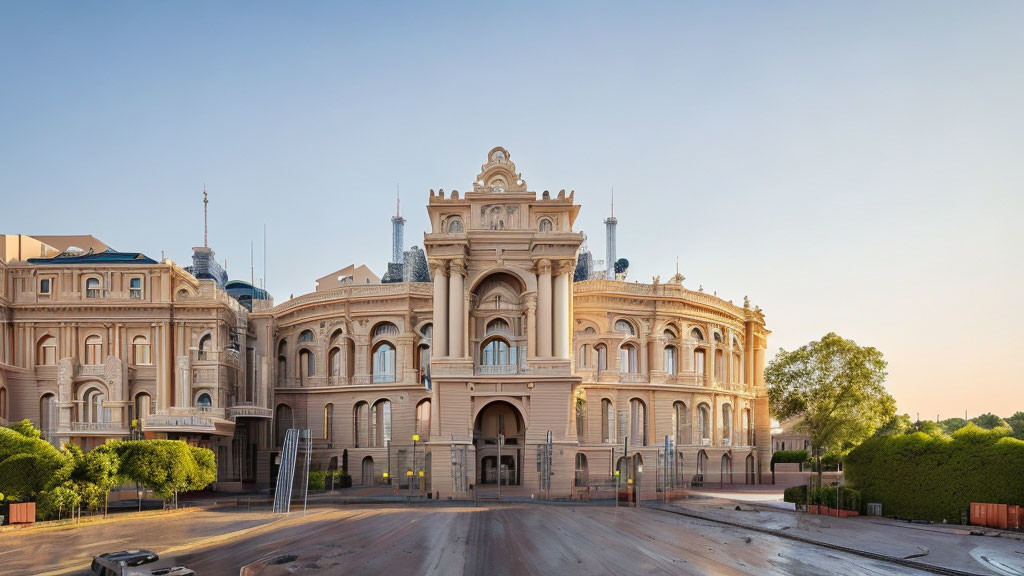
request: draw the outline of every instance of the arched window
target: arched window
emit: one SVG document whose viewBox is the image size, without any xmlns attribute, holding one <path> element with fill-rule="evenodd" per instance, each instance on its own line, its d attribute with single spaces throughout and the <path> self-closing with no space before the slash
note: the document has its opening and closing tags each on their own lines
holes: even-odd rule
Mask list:
<svg viewBox="0 0 1024 576">
<path fill-rule="evenodd" d="M 723 343 L 723 338 L 721 333 L 717 331 L 715 331 L 713 335 L 714 341 L 718 343 Z"/>
<path fill-rule="evenodd" d="M 426 344 L 421 344 L 417 346 L 417 352 L 414 358 L 415 364 L 414 369 L 417 369 L 418 383 L 423 384 L 429 388 L 430 351 L 430 346 Z"/>
<path fill-rule="evenodd" d="M 94 277 L 86 279 L 86 298 L 99 298 L 101 295 L 101 286 L 99 278 Z"/>
<path fill-rule="evenodd" d="M 286 404 L 279 404 L 275 410 L 276 438 L 275 437 L 276 445 L 280 446 L 283 443 L 286 431 L 293 427 L 292 411 L 291 407 Z"/>
<path fill-rule="evenodd" d="M 725 366 L 723 350 L 719 349 L 715 349 L 715 362 L 714 366 L 715 380 L 719 382 L 725 382 Z"/>
<path fill-rule="evenodd" d="M 733 368 L 731 381 L 735 383 L 740 383 L 742 380 L 742 363 L 740 354 L 733 354 Z"/>
<path fill-rule="evenodd" d="M 638 372 L 638 351 L 636 346 L 630 342 L 622 346 L 619 351 L 619 369 L 620 373 L 627 373 L 634 374 Z"/>
<path fill-rule="evenodd" d="M 334 407 L 333 403 L 327 403 L 324 408 L 323 427 L 323 439 L 333 439 L 334 415 Z"/>
<path fill-rule="evenodd" d="M 203 392 L 197 397 L 196 402 L 196 406 L 199 410 L 204 411 L 209 411 L 212 407 L 212 399 L 210 393 Z"/>
<path fill-rule="evenodd" d="M 694 350 L 694 369 L 697 375 L 704 378 L 706 369 L 705 364 L 705 353 L 704 349 L 699 348 Z"/>
<path fill-rule="evenodd" d="M 376 338 L 381 336 L 390 335 L 395 336 L 399 334 L 399 330 L 395 324 L 388 322 L 381 322 L 374 327 L 371 337 Z"/>
<path fill-rule="evenodd" d="M 516 365 L 517 361 L 517 352 L 516 348 L 510 347 L 507 341 L 503 338 L 495 336 L 485 341 L 481 348 L 481 365 L 486 366 L 497 366 Z"/>
<path fill-rule="evenodd" d="M 604 397 L 601 401 L 601 435 L 603 443 L 615 443 L 614 429 L 614 412 L 611 400 Z"/>
<path fill-rule="evenodd" d="M 57 355 L 57 341 L 55 337 L 47 335 L 40 339 L 38 345 L 36 361 L 37 365 L 56 365 Z"/>
<path fill-rule="evenodd" d="M 299 351 L 299 361 L 300 379 L 304 380 L 316 374 L 315 360 L 315 356 L 309 349 L 304 349 Z"/>
<path fill-rule="evenodd" d="M 278 371 L 277 375 L 278 381 L 278 386 L 286 386 L 288 374 L 287 370 L 286 341 L 282 340 L 279 344 L 278 349 L 278 360 L 277 365 Z"/>
<path fill-rule="evenodd" d="M 133 363 L 137 365 L 147 365 L 151 364 L 150 345 L 147 338 L 141 334 L 133 338 L 132 343 L 132 353 Z"/>
<path fill-rule="evenodd" d="M 674 375 L 678 373 L 678 351 L 676 347 L 669 345 L 664 350 L 664 369 L 667 374 Z"/>
<path fill-rule="evenodd" d="M 590 348 L 590 344 L 583 344 L 579 349 L 579 353 L 577 359 L 577 367 L 580 369 L 585 369 L 589 364 Z"/>
<path fill-rule="evenodd" d="M 706 473 L 707 465 L 707 460 L 708 458 L 706 453 L 703 449 L 698 452 L 697 463 L 697 479 L 696 477 L 697 482 L 702 482 Z"/>
<path fill-rule="evenodd" d="M 749 408 L 742 411 L 742 436 L 745 441 L 745 446 L 754 446 L 753 435 L 753 429 L 751 425 L 751 412 Z"/>
<path fill-rule="evenodd" d="M 368 403 L 364 401 L 356 404 L 353 409 L 353 442 L 355 447 L 362 447 L 367 442 L 368 432 L 367 428 L 368 424 Z"/>
<path fill-rule="evenodd" d="M 693 328 L 690 334 L 692 339 L 696 340 L 697 341 L 703 341 L 704 339 L 702 332 L 697 328 Z"/>
<path fill-rule="evenodd" d="M 592 335 L 596 334 L 596 330 L 592 327 L 588 326 L 584 331 L 584 334 L 588 335 Z"/>
<path fill-rule="evenodd" d="M 337 347 L 330 349 L 328 357 L 328 373 L 331 378 L 338 378 L 341 374 L 341 349 Z"/>
<path fill-rule="evenodd" d="M 613 331 L 631 335 L 635 335 L 635 331 L 633 326 L 630 322 L 620 319 L 615 322 Z"/>
<path fill-rule="evenodd" d="M 373 382 L 394 382 L 396 379 L 396 364 L 395 347 L 390 343 L 385 341 L 377 344 L 373 351 L 372 358 L 372 378 Z"/>
<path fill-rule="evenodd" d="M 200 338 L 198 345 L 198 360 L 202 360 L 213 359 L 208 357 L 212 346 L 212 335 L 206 334 Z"/>
<path fill-rule="evenodd" d="M 607 370 L 607 346 L 603 344 L 595 345 L 595 350 L 597 357 L 597 368 L 598 372 L 601 372 Z"/>
<path fill-rule="evenodd" d="M 553 228 L 552 221 L 546 218 L 542 218 L 539 222 L 538 229 L 541 232 L 551 232 Z"/>
<path fill-rule="evenodd" d="M 496 318 L 487 323 L 486 330 L 486 335 L 497 334 L 509 334 L 510 330 L 508 322 L 501 318 Z"/>
<path fill-rule="evenodd" d="M 7 391 L 6 387 L 0 387 L 0 418 L 4 419 L 8 419 L 8 406 Z"/>
<path fill-rule="evenodd" d="M 298 339 L 298 343 L 311 343 L 315 341 L 314 333 L 310 330 L 305 330 L 300 333 Z"/>
<path fill-rule="evenodd" d="M 463 225 L 461 219 L 454 217 L 448 220 L 446 232 L 450 234 L 459 233 L 463 233 Z"/>
<path fill-rule="evenodd" d="M 722 431 L 723 445 L 731 445 L 733 438 L 733 410 L 731 404 L 722 404 Z"/>
<path fill-rule="evenodd" d="M 422 328 L 420 332 L 422 338 L 429 341 L 432 340 L 432 323 L 426 323 Z"/>
<path fill-rule="evenodd" d="M 421 441 L 428 441 L 430 436 L 431 418 L 431 401 L 428 399 L 424 399 L 417 404 L 416 409 L 416 416 L 414 433 L 419 434 Z"/>
<path fill-rule="evenodd" d="M 709 445 L 711 436 L 710 409 L 707 404 L 702 403 L 698 407 L 698 420 L 697 424 L 698 430 L 698 435 L 703 445 Z"/>
<path fill-rule="evenodd" d="M 84 416 L 80 421 L 90 423 L 104 423 L 110 421 L 109 409 L 104 407 L 105 395 L 102 390 L 95 388 L 90 388 L 83 394 L 83 404 Z"/>
<path fill-rule="evenodd" d="M 390 400 L 384 399 L 378 401 L 373 405 L 370 416 L 371 445 L 378 447 L 384 447 L 392 440 L 391 413 L 391 404 Z"/>
<path fill-rule="evenodd" d="M 55 394 L 48 393 L 41 396 L 40 401 L 40 429 L 43 434 L 51 434 L 55 431 L 58 421 L 57 406 Z M 49 441 L 49 438 L 43 438 Z"/>
<path fill-rule="evenodd" d="M 89 335 L 85 341 L 85 364 L 90 365 L 99 365 L 102 361 L 102 338 L 98 335 Z"/>
<path fill-rule="evenodd" d="M 151 402 L 152 404 L 151 396 L 147 393 L 138 393 L 135 398 L 135 418 L 142 422 L 146 419 L 151 412 Z"/>
<path fill-rule="evenodd" d="M 689 410 L 685 403 L 681 401 L 676 401 L 673 405 L 673 432 L 675 439 L 676 445 L 688 445 L 692 443 L 692 438 L 690 424 L 690 415 Z"/>
<path fill-rule="evenodd" d="M 721 469 L 721 484 L 732 483 L 732 460 L 730 454 L 724 454 L 722 458 Z"/>
<path fill-rule="evenodd" d="M 647 436 L 646 415 L 646 404 L 639 398 L 630 399 L 630 444 L 646 446 L 648 442 Z"/>
</svg>

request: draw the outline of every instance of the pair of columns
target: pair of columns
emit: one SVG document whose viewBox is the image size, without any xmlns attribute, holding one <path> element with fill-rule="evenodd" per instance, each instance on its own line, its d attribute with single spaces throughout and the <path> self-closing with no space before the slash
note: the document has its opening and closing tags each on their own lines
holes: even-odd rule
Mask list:
<svg viewBox="0 0 1024 576">
<path fill-rule="evenodd" d="M 534 353 L 539 357 L 568 358 L 570 349 L 569 327 L 570 315 L 570 277 L 575 267 L 571 260 L 553 261 L 546 259 L 539 259 L 536 263 L 537 276 L 536 347 Z"/>
<path fill-rule="evenodd" d="M 535 305 L 531 298 L 527 305 L 528 347 L 532 355 L 539 357 L 569 358 L 570 348 L 570 276 L 575 268 L 573 260 L 553 261 L 539 258 L 536 263 L 537 283 L 537 296 Z M 433 338 L 433 355 L 440 357 L 463 357 L 467 355 L 465 347 L 468 328 L 465 288 L 466 264 L 462 258 L 432 261 L 434 315 Z"/>
<path fill-rule="evenodd" d="M 441 357 L 453 356 L 464 357 L 466 321 L 465 306 L 465 285 L 466 265 L 464 259 L 451 259 L 453 260 L 432 262 L 434 315 L 432 345 L 433 349 L 432 354 Z"/>
</svg>

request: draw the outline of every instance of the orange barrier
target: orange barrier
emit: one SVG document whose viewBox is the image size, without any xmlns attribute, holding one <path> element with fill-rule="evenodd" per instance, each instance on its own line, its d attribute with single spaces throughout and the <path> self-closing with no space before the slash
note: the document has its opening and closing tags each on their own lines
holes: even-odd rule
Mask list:
<svg viewBox="0 0 1024 576">
<path fill-rule="evenodd" d="M 1006 530 L 1011 529 L 1020 530 L 1024 521 L 1024 508 L 1014 505 L 982 503 L 970 503 L 970 524 Z"/>
<path fill-rule="evenodd" d="M 9 524 L 24 523 L 34 523 L 36 518 L 36 505 L 33 501 L 28 503 L 13 503 L 9 505 L 9 511 L 10 517 Z"/>
</svg>

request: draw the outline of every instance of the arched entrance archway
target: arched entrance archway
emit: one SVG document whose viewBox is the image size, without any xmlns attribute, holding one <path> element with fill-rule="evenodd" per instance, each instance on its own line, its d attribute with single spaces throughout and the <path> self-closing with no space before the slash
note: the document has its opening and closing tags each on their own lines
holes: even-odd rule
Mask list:
<svg viewBox="0 0 1024 576">
<path fill-rule="evenodd" d="M 697 457 L 697 461 L 696 474 L 694 478 L 693 485 L 698 487 L 703 485 L 704 478 L 706 473 L 707 463 L 708 458 L 707 453 L 703 450 L 699 450 Z"/>
<path fill-rule="evenodd" d="M 505 401 L 495 401 L 486 405 L 479 413 L 474 424 L 474 444 L 476 452 L 476 484 L 497 484 L 500 477 L 502 485 L 521 485 L 525 445 L 525 424 L 522 414 L 514 405 Z M 499 434 L 505 438 L 501 448 L 500 463 L 498 454 Z"/>
<path fill-rule="evenodd" d="M 721 463 L 721 473 L 720 484 L 732 484 L 732 457 L 728 454 L 724 454 Z"/>
<path fill-rule="evenodd" d="M 362 476 L 361 480 L 363 485 L 373 485 L 375 480 L 374 473 L 374 464 L 372 456 L 366 456 L 362 461 Z"/>
<path fill-rule="evenodd" d="M 578 453 L 576 456 L 575 467 L 574 486 L 579 487 L 583 487 L 589 485 L 589 467 L 587 457 L 584 453 Z"/>
<path fill-rule="evenodd" d="M 746 458 L 745 467 L 746 484 L 756 484 L 754 455 L 749 453 Z"/>
</svg>

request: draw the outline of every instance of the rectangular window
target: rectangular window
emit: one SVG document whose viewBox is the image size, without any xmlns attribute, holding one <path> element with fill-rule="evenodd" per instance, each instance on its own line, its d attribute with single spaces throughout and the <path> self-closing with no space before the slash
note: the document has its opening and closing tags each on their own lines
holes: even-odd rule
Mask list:
<svg viewBox="0 0 1024 576">
<path fill-rule="evenodd" d="M 45 278 L 40 280 L 40 284 L 39 293 L 42 294 L 51 294 L 51 279 Z"/>
<path fill-rule="evenodd" d="M 142 299 L 143 297 L 142 278 L 135 277 L 130 279 L 129 289 L 130 299 Z"/>
</svg>

